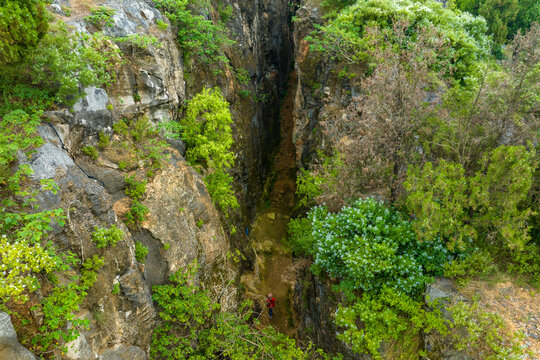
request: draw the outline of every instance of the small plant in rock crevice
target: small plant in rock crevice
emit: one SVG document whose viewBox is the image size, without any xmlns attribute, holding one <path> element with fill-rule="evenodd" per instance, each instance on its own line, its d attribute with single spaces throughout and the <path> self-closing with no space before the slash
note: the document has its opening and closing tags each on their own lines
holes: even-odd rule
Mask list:
<svg viewBox="0 0 540 360">
<path fill-rule="evenodd" d="M 140 241 L 136 241 L 138 242 L 135 242 L 135 256 L 137 261 L 141 263 L 144 263 L 149 250 L 148 249 L 147 247 L 143 245 Z"/>
</svg>

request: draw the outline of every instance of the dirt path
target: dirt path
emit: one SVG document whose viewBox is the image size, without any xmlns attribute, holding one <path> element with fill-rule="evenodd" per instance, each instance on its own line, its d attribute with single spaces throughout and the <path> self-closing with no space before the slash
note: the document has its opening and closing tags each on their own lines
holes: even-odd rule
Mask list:
<svg viewBox="0 0 540 360">
<path fill-rule="evenodd" d="M 281 122 L 281 142 L 278 153 L 274 161 L 275 182 L 269 194 L 270 203 L 263 209 L 259 210 L 259 215 L 253 226 L 251 235 L 260 256 L 264 256 L 265 260 L 261 270 L 261 283 L 258 287 L 261 298 L 270 292 L 274 294 L 277 301 L 274 317 L 270 320 L 267 316 L 263 316 L 262 322 L 272 324 L 281 332 L 293 337 L 296 333 L 293 321 L 290 296 L 291 283 L 294 279 L 293 263 L 291 253 L 283 241 L 287 233 L 287 225 L 293 208 L 295 204 L 295 148 L 292 140 L 293 120 L 292 112 L 296 83 L 296 73 L 291 73 L 288 83 L 288 93 L 283 101 L 280 114 Z"/>
</svg>

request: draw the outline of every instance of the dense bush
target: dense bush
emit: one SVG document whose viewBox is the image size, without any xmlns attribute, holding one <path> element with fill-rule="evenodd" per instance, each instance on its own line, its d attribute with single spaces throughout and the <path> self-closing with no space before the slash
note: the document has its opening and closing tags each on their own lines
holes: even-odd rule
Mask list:
<svg viewBox="0 0 540 360">
<path fill-rule="evenodd" d="M 206 88 L 200 93 L 193 97 L 188 103 L 185 116 L 177 123 L 173 122 L 169 124 L 174 136 L 180 136 L 187 146 L 186 156 L 188 161 L 194 164 L 200 164 L 210 172 L 204 180 L 214 203 L 223 210 L 238 208 L 238 204 L 232 188 L 232 177 L 226 172 L 234 163 L 234 154 L 230 149 L 234 142 L 231 128 L 232 120 L 228 102 L 223 97 L 218 88 L 210 89 Z"/>
<path fill-rule="evenodd" d="M 149 250 L 147 250 L 149 249 L 140 242 L 138 241 L 136 242 L 135 243 L 135 256 L 137 261 L 141 263 L 144 263 Z"/>
<path fill-rule="evenodd" d="M 0 2 L 0 67 L 23 60 L 26 55 L 34 49 L 46 33 L 48 26 L 47 16 L 44 5 L 47 1 L 39 0 L 4 0 Z"/>
<path fill-rule="evenodd" d="M 417 241 L 411 224 L 398 213 L 388 209 L 380 202 L 372 199 L 359 199 L 349 207 L 345 207 L 338 213 L 330 213 L 323 207 L 315 207 L 307 214 L 307 220 L 296 220 L 292 222 L 292 241 L 312 255 L 314 259 L 313 266 L 315 270 L 324 271 L 333 277 L 340 279 L 346 287 L 372 292 L 380 292 L 384 287 L 413 296 L 419 294 L 423 289 L 429 274 L 426 269 L 438 272 L 451 254 L 440 244 L 431 246 Z"/>
<path fill-rule="evenodd" d="M 460 11 L 450 9 L 435 1 L 415 1 L 407 0 L 391 1 L 369 0 L 358 0 L 354 4 L 345 7 L 340 11 L 323 26 L 319 27 L 314 36 L 308 38 L 312 43 L 312 49 L 329 54 L 333 58 L 351 64 L 373 61 L 369 56 L 369 37 L 366 37 L 366 29 L 371 28 L 383 29 L 391 33 L 396 22 L 405 21 L 410 24 L 406 32 L 408 41 L 414 42 L 418 31 L 422 28 L 434 28 L 448 46 L 445 52 L 438 55 L 442 63 L 449 62 L 450 66 L 447 73 L 461 79 L 475 69 L 478 61 L 487 57 L 490 51 L 489 40 L 485 33 L 487 29 L 485 20 Z M 395 51 L 403 50 L 396 46 Z"/>
<path fill-rule="evenodd" d="M 117 243 L 124 236 L 124 232 L 115 225 L 108 228 L 96 227 L 92 235 L 92 239 L 97 248 L 103 248 L 109 246 L 114 247 Z"/>
<path fill-rule="evenodd" d="M 534 250 L 527 246 L 530 240 L 528 220 L 532 212 L 531 208 L 523 208 L 522 203 L 526 198 L 532 183 L 534 172 L 537 166 L 534 149 L 527 150 L 524 146 L 500 146 L 485 156 L 480 163 L 481 167 L 474 175 L 466 176 L 462 165 L 441 161 L 435 168 L 430 162 L 422 167 L 411 167 L 405 185 L 409 193 L 406 201 L 408 207 L 417 219 L 414 223 L 418 236 L 427 241 L 440 234 L 450 249 L 457 247 L 464 249 L 473 241 L 479 241 L 486 245 L 496 245 L 513 252 L 513 256 L 518 258 Z M 521 272 L 538 272 L 537 262 L 521 268 Z"/>
<path fill-rule="evenodd" d="M 355 352 L 369 352 L 378 359 L 381 341 L 391 340 L 402 341 L 404 349 L 410 347 L 419 330 L 429 332 L 433 328 L 444 332 L 444 321 L 434 313 L 425 312 L 422 308 L 422 302 L 418 299 L 431 275 L 441 275 L 445 264 L 456 255 L 446 249 L 442 242 L 436 238 L 429 242 L 419 242 L 416 238 L 411 224 L 397 212 L 386 208 L 382 202 L 371 199 L 361 199 L 337 213 L 330 213 L 322 206 L 311 209 L 306 218 L 293 220 L 289 226 L 293 248 L 301 249 L 314 257 L 312 268 L 315 272 L 323 272 L 340 281 L 337 289 L 344 291 L 347 296 L 336 315 L 336 324 L 344 329 L 337 337 L 343 341 L 350 344 Z"/>
<path fill-rule="evenodd" d="M 0 106 L 7 108 L 0 113 L 5 113 L 18 108 L 26 109 L 37 102 L 48 107 L 53 102 L 72 104 L 77 98 L 81 96 L 80 87 L 110 85 L 115 79 L 115 69 L 121 62 L 119 51 L 110 38 L 100 33 L 89 35 L 75 32 L 64 23 L 58 22 L 50 26 L 50 30 L 32 53 L 31 57 L 22 62 L 0 69 L 1 91 Z"/>
</svg>

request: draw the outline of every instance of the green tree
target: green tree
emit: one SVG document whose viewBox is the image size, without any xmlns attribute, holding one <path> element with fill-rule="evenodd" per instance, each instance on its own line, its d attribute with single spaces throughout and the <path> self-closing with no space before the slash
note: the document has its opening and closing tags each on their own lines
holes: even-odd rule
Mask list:
<svg viewBox="0 0 540 360">
<path fill-rule="evenodd" d="M 504 44 L 509 37 L 511 24 L 514 23 L 518 14 L 518 0 L 486 0 L 480 5 L 478 13 L 486 19 L 490 31 L 493 35 L 493 39 L 500 44 Z"/>
<path fill-rule="evenodd" d="M 528 249 L 529 237 L 527 220 L 531 214 L 531 209 L 527 208 L 523 209 L 521 205 L 526 198 L 532 184 L 533 176 L 536 166 L 534 149 L 528 150 L 523 146 L 500 146 L 483 157 L 479 169 L 474 176 L 466 176 L 463 166 L 442 161 L 434 168 L 430 162 L 422 166 L 412 166 L 409 170 L 405 187 L 409 193 L 406 201 L 408 209 L 418 219 L 413 223 L 420 239 L 429 240 L 436 234 L 440 234 L 446 241 L 450 249 L 457 247 L 463 249 L 472 241 L 478 240 L 489 245 L 503 245 L 505 249 L 520 253 Z"/>
<path fill-rule="evenodd" d="M 48 26 L 48 22 L 43 0 L 0 0 L 0 65 L 3 66 L 21 61 L 36 46 L 46 33 Z"/>
</svg>

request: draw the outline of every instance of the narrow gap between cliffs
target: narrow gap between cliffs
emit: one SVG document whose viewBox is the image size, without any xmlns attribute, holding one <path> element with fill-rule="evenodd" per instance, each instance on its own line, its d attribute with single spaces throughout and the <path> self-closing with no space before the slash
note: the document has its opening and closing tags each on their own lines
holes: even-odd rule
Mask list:
<svg viewBox="0 0 540 360">
<path fill-rule="evenodd" d="M 293 130 L 294 124 L 293 109 L 297 78 L 296 74 L 293 70 L 289 75 L 286 94 L 281 103 L 280 114 L 280 130 L 281 140 L 273 164 L 272 177 L 259 207 L 258 215 L 253 224 L 250 239 L 258 256 L 260 273 L 256 283 L 257 298 L 264 310 L 262 314 L 262 321 L 276 327 L 279 331 L 292 337 L 296 336 L 292 310 L 292 297 L 290 293 L 291 285 L 295 280 L 294 276 L 292 254 L 285 241 L 287 234 L 287 225 L 296 203 L 295 194 L 296 182 L 296 152 L 293 140 Z M 266 308 L 265 295 L 272 292 L 277 301 L 274 318 L 270 319 Z"/>
</svg>

